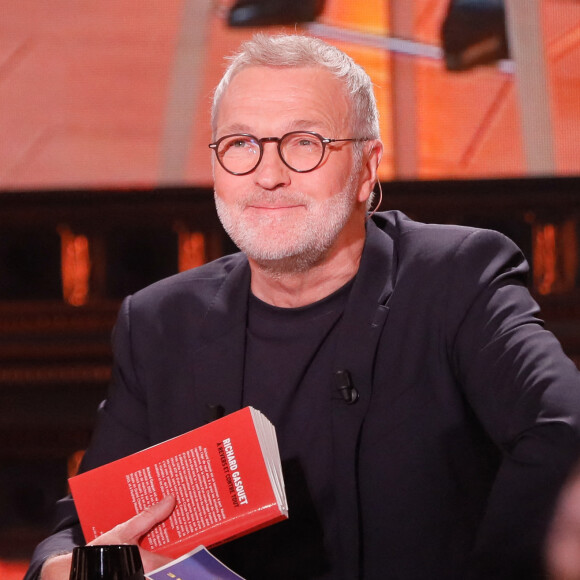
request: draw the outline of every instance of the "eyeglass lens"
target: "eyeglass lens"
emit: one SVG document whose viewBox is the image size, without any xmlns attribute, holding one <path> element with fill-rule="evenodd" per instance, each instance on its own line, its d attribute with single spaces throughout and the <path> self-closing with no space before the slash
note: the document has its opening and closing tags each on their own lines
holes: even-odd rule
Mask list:
<svg viewBox="0 0 580 580">
<path fill-rule="evenodd" d="M 301 172 L 309 171 L 315 168 L 321 161 L 324 153 L 324 144 L 318 136 L 309 133 L 293 132 L 282 137 L 278 145 L 278 151 L 283 161 L 294 170 Z M 231 135 L 221 140 L 216 151 L 220 161 L 225 169 L 233 173 L 246 173 L 252 171 L 260 161 L 262 145 L 257 138 L 247 135 Z"/>
</svg>

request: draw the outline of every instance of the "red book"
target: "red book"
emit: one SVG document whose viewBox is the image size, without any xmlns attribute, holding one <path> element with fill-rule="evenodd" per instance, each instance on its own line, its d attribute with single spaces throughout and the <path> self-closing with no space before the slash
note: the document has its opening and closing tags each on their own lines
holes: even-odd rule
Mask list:
<svg viewBox="0 0 580 580">
<path fill-rule="evenodd" d="M 211 547 L 259 529 L 288 517 L 288 513 L 278 447 L 274 427 L 262 413 L 249 406 L 211 423 L 131 455 L 73 477 L 69 481 L 85 538 L 89 542 L 168 495 L 176 497 L 176 507 L 169 518 L 151 530 L 139 543 L 144 549 L 177 558 L 201 544 Z"/>
</svg>

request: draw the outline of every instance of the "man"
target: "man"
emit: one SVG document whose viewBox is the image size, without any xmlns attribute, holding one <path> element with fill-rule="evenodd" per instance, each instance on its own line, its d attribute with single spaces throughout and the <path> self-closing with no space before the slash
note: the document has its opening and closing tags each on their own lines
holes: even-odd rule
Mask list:
<svg viewBox="0 0 580 580">
<path fill-rule="evenodd" d="M 552 524 L 549 531 L 546 544 L 546 561 L 550 580 L 580 580 L 580 464 L 575 469 L 565 486 L 559 498 Z"/>
<path fill-rule="evenodd" d="M 217 407 L 227 413 L 252 404 L 276 424 L 289 500 L 290 519 L 220 547 L 216 554 L 247 579 L 266 578 L 462 579 L 541 577 L 542 544 L 554 499 L 579 450 L 580 374 L 536 317 L 537 307 L 525 287 L 527 265 L 519 250 L 499 233 L 459 227 L 419 224 L 396 212 L 366 214 L 382 152 L 372 85 L 365 72 L 342 52 L 315 39 L 296 36 L 258 36 L 243 46 L 216 90 L 213 109 L 215 200 L 221 222 L 242 252 L 155 284 L 124 301 L 114 336 L 114 379 L 82 468 L 89 469 L 204 424 Z M 30 575 L 36 572 L 44 559 L 60 552 L 45 563 L 42 579 L 66 578 L 72 546 L 83 541 L 70 498 L 61 505 L 63 513 L 57 532 L 37 549 Z M 98 539 L 99 543 L 131 542 L 170 514 L 174 501 L 171 497 Z M 155 555 L 143 554 L 147 570 L 156 565 Z"/>
</svg>

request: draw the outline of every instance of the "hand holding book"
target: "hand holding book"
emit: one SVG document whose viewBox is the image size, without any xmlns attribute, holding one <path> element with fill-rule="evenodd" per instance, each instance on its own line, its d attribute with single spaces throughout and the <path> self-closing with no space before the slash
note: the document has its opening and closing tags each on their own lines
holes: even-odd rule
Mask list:
<svg viewBox="0 0 580 580">
<path fill-rule="evenodd" d="M 166 520 L 154 526 L 138 543 L 144 550 L 176 558 L 202 544 L 211 547 L 288 517 L 278 446 L 273 426 L 258 410 L 247 407 L 209 424 L 129 456 L 71 478 L 70 485 L 85 537 L 89 541 L 155 504 L 164 496 L 170 495 L 176 498 L 176 507 Z"/>
<path fill-rule="evenodd" d="M 137 544 L 139 539 L 156 525 L 169 517 L 175 506 L 175 498 L 168 496 L 158 503 L 151 506 L 146 510 L 134 516 L 129 520 L 118 525 L 89 543 L 89 545 L 132 544 Z M 42 580 L 69 580 L 72 558 L 72 553 L 55 556 L 48 559 L 42 569 Z M 165 565 L 171 560 L 167 557 L 140 549 L 140 553 L 144 569 L 151 570 Z"/>
</svg>

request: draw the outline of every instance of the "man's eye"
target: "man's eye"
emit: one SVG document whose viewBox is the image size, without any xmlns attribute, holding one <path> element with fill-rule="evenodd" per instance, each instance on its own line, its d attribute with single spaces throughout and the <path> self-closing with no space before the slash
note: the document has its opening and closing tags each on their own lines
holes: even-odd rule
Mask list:
<svg viewBox="0 0 580 580">
<path fill-rule="evenodd" d="M 229 147 L 242 148 L 248 145 L 248 141 L 247 140 L 239 139 L 237 140 L 235 140 L 230 143 Z"/>
</svg>

